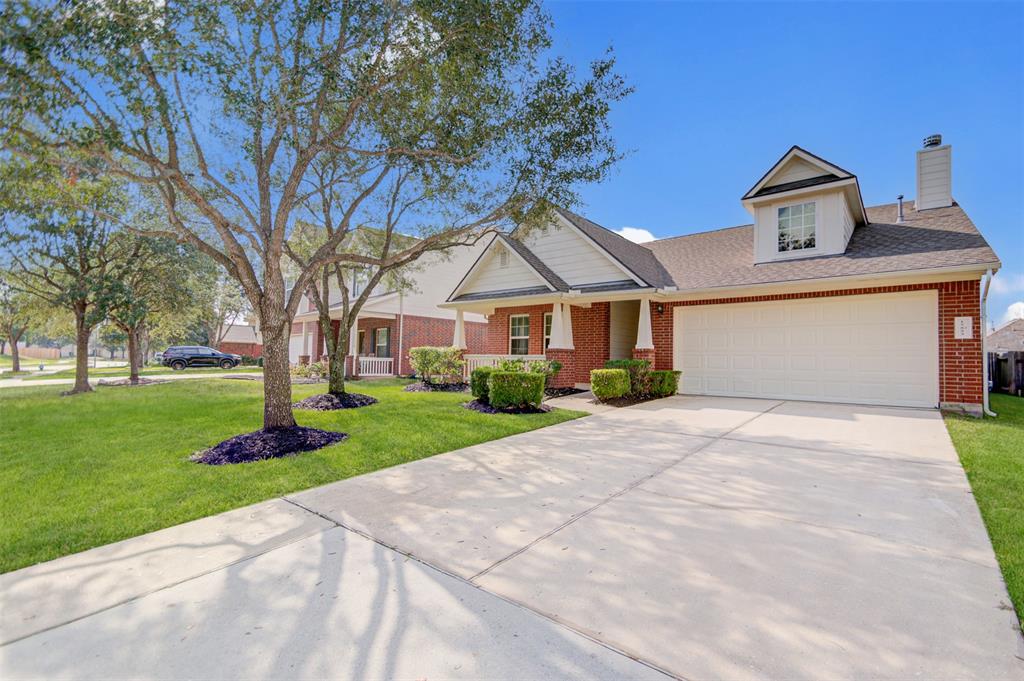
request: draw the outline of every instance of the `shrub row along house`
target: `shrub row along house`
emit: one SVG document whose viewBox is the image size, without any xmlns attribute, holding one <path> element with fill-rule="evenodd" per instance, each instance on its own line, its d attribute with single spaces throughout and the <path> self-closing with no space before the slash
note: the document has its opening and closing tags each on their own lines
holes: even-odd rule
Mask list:
<svg viewBox="0 0 1024 681">
<path fill-rule="evenodd" d="M 754 219 L 753 224 L 635 244 L 579 215 L 558 208 L 549 227 L 495 236 L 441 306 L 457 312 L 455 343 L 467 348 L 470 368 L 478 359 L 466 338 L 482 331 L 467 324 L 472 315 L 487 315 L 484 349 L 490 356 L 547 357 L 564 365 L 554 385 L 585 387 L 591 372 L 610 358 L 647 358 L 655 368 L 682 370 L 680 393 L 945 408 L 981 413 L 984 404 L 983 313 L 987 282 L 1001 263 L 951 193 L 951 148 L 933 135 L 917 153 L 917 200 L 865 207 L 856 175 L 797 146 L 790 149 L 740 199 Z"/>
</svg>

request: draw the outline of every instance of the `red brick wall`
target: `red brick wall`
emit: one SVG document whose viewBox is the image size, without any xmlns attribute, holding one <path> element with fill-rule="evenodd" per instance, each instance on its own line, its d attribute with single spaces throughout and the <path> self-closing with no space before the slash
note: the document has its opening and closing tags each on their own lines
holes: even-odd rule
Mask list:
<svg viewBox="0 0 1024 681">
<path fill-rule="evenodd" d="M 455 319 L 405 315 L 402 325 L 404 338 L 401 344 L 403 354 L 400 371 L 403 375 L 413 373 L 408 358 L 409 348 L 421 346 L 451 346 L 454 336 Z M 363 344 L 359 351 L 362 355 L 374 354 L 374 333 L 377 328 L 390 328 L 390 349 L 392 358 L 399 354 L 398 319 L 374 318 L 361 318 L 358 322 L 358 330 L 364 331 Z M 485 352 L 485 340 L 488 324 L 481 322 L 472 322 L 466 321 L 465 326 L 467 348 L 466 352 L 472 354 L 481 354 Z M 326 344 L 319 331 L 319 324 L 314 330 L 313 347 L 319 347 L 321 356 L 326 350 Z M 336 320 L 333 324 L 335 334 L 340 323 Z"/>
<path fill-rule="evenodd" d="M 662 314 L 656 312 L 657 304 L 652 304 L 652 327 L 656 349 L 655 367 L 661 369 L 673 369 L 673 307 L 682 306 L 757 302 L 929 290 L 938 290 L 939 315 L 940 402 L 981 404 L 983 386 L 981 337 L 980 292 L 978 279 L 963 281 L 810 292 L 675 302 L 664 303 Z M 953 338 L 953 319 L 958 316 L 969 316 L 973 318 L 974 337 L 969 340 L 957 340 Z"/>
<path fill-rule="evenodd" d="M 681 306 L 759 302 L 928 290 L 938 290 L 939 318 L 940 403 L 981 404 L 983 396 L 982 349 L 979 280 L 963 281 L 740 297 L 662 303 L 662 313 L 657 312 L 658 303 L 652 303 L 652 326 L 655 348 L 654 366 L 659 369 L 673 369 L 673 307 Z M 572 307 L 574 343 L 576 349 L 574 379 L 578 383 L 589 382 L 589 370 L 601 367 L 608 358 L 610 306 L 605 302 L 588 308 Z M 514 314 L 530 314 L 530 354 L 542 354 L 543 314 L 552 310 L 551 304 L 500 308 L 488 319 L 485 353 L 505 355 L 508 351 L 508 316 Z M 973 339 L 955 340 L 953 328 L 954 317 L 969 316 L 973 318 Z"/>
<path fill-rule="evenodd" d="M 258 357 L 262 356 L 262 345 L 256 343 L 222 342 L 217 349 L 221 352 Z"/>
<path fill-rule="evenodd" d="M 589 370 L 602 367 L 609 357 L 610 337 L 610 303 L 595 303 L 590 308 L 572 307 L 573 340 L 575 349 L 573 375 L 573 383 L 589 383 Z M 499 308 L 489 317 L 486 329 L 486 354 L 507 354 L 509 350 L 509 316 L 519 314 L 529 314 L 530 320 L 529 355 L 543 355 L 543 315 L 552 311 L 553 305 L 540 305 Z"/>
</svg>

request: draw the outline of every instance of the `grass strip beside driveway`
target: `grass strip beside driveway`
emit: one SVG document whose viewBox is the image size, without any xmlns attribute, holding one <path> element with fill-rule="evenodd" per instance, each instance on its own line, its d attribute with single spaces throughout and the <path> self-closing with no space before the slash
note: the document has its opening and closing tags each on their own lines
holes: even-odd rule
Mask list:
<svg viewBox="0 0 1024 681">
<path fill-rule="evenodd" d="M 537 415 L 484 415 L 460 407 L 468 394 L 402 392 L 403 380 L 350 382 L 349 389 L 377 397 L 381 402 L 366 408 L 328 412 L 296 411 L 299 424 L 350 433 L 347 442 L 292 457 L 228 466 L 208 466 L 189 462 L 188 456 L 234 435 L 260 428 L 262 413 L 262 383 L 249 381 L 197 380 L 136 387 L 102 387 L 89 394 L 60 398 L 58 386 L 11 388 L 0 391 L 0 519 L 0 573 L 300 490 L 582 416 L 580 412 L 559 410 Z M 323 391 L 324 385 L 295 385 L 295 400 Z"/>
<path fill-rule="evenodd" d="M 979 419 L 952 415 L 946 415 L 946 424 L 968 477 L 986 526 L 1019 620 L 1024 621 L 1024 398 L 993 393 L 991 397 L 991 408 L 999 417 Z"/>
</svg>

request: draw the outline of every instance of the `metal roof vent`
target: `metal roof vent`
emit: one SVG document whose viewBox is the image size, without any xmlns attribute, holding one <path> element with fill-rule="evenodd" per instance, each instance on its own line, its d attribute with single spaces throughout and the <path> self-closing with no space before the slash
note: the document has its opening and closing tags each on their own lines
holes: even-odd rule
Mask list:
<svg viewBox="0 0 1024 681">
<path fill-rule="evenodd" d="M 942 142 L 942 138 L 941 134 L 935 134 L 931 135 L 923 139 L 923 148 L 929 148 L 941 146 Z"/>
</svg>

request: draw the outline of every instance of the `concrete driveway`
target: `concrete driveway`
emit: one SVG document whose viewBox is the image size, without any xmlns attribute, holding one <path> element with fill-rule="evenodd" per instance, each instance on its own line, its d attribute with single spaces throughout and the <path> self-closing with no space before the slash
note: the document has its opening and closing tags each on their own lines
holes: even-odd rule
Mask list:
<svg viewBox="0 0 1024 681">
<path fill-rule="evenodd" d="M 3 615 L 0 677 L 251 678 L 808 678 L 1024 679 L 1024 644 L 969 486 L 937 412 L 738 399 L 677 397 L 602 414 L 392 468 L 0 576 Z"/>
</svg>

